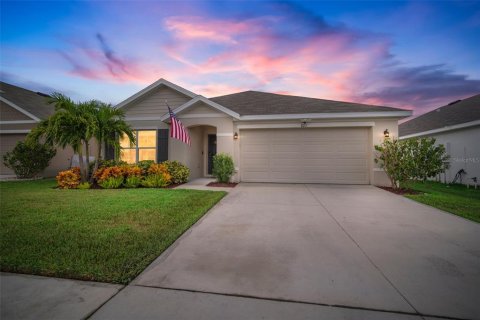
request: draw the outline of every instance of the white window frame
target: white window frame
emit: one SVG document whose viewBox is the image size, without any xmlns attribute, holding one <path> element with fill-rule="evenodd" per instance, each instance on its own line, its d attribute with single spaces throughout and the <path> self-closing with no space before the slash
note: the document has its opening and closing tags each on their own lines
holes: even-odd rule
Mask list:
<svg viewBox="0 0 480 320">
<path fill-rule="evenodd" d="M 137 143 L 132 147 L 123 147 L 120 149 L 125 150 L 135 150 L 135 163 L 139 163 L 139 150 L 144 149 L 154 149 L 155 151 L 155 160 L 154 158 L 155 163 L 157 163 L 158 149 L 158 130 L 154 129 L 134 129 L 133 132 L 134 132 L 136 137 L 137 137 Z M 141 131 L 154 131 L 155 133 L 155 147 L 139 147 L 138 144 L 138 133 Z M 120 161 L 121 159 L 121 154 L 120 156 Z"/>
</svg>

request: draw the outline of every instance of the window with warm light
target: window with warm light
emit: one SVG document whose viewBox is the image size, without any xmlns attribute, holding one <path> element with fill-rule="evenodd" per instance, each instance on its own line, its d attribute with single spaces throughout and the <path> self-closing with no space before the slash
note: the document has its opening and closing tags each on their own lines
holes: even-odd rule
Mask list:
<svg viewBox="0 0 480 320">
<path fill-rule="evenodd" d="M 135 130 L 134 134 L 136 138 L 136 144 L 132 144 L 127 136 L 120 139 L 121 152 L 120 153 L 120 159 L 128 163 L 135 163 L 139 161 L 146 160 L 151 160 L 156 161 L 157 145 L 157 130 Z"/>
</svg>

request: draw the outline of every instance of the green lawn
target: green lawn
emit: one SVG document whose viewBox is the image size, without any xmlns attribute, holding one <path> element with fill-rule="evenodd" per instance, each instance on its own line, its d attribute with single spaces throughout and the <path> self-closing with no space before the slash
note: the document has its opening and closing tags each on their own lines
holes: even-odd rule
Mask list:
<svg viewBox="0 0 480 320">
<path fill-rule="evenodd" d="M 0 263 L 2 271 L 14 272 L 127 284 L 226 194 L 224 192 L 164 189 L 76 190 L 64 190 L 54 189 L 55 180 L 41 180 L 28 182 L 0 182 Z"/>
<path fill-rule="evenodd" d="M 470 186 L 469 190 L 465 185 L 448 185 L 436 182 L 427 181 L 426 183 L 418 182 L 411 183 L 410 188 L 422 193 L 415 195 L 406 195 L 406 197 L 414 200 L 460 216 L 473 221 L 480 222 L 480 188 L 476 190 Z"/>
</svg>

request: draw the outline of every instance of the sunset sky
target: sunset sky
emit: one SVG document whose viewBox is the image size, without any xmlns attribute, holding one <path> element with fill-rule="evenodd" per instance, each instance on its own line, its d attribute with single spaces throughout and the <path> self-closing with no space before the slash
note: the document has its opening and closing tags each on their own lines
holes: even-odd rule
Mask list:
<svg viewBox="0 0 480 320">
<path fill-rule="evenodd" d="M 46 93 L 58 91 L 80 100 L 93 98 L 116 104 L 157 79 L 164 78 L 199 94 L 209 97 L 248 90 L 255 90 L 375 104 L 414 109 L 415 115 L 480 92 L 480 2 L 446 1 L 387 1 L 383 2 L 339 1 L 292 2 L 242 1 L 209 2 L 199 1 L 91 1 L 73 2 L 59 1 L 45 2 L 5 1 L 1 0 L 1 39 L 0 76 L 3 81 Z"/>
</svg>

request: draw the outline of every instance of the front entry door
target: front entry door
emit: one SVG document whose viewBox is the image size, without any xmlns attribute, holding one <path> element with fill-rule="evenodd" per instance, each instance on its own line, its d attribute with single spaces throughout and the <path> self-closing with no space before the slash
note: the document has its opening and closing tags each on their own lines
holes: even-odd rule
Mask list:
<svg viewBox="0 0 480 320">
<path fill-rule="evenodd" d="M 217 150 L 216 142 L 217 143 L 215 134 L 209 134 L 208 137 L 208 162 L 207 171 L 210 176 L 212 174 L 213 162 L 213 158 L 216 154 Z"/>
</svg>

